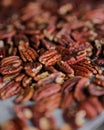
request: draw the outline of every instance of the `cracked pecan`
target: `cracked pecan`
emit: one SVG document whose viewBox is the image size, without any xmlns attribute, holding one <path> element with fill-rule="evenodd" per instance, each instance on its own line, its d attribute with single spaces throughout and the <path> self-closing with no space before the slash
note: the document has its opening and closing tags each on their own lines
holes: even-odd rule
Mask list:
<svg viewBox="0 0 104 130">
<path fill-rule="evenodd" d="M 10 56 L 8 57 L 7 57 L 1 60 L 0 65 L 0 73 L 4 75 L 5 75 L 8 74 L 6 75 L 13 74 L 17 73 L 21 71 L 23 67 L 22 66 L 22 62 L 18 56 Z"/>
<path fill-rule="evenodd" d="M 44 53 L 39 57 L 39 61 L 43 64 L 45 64 L 45 66 L 49 66 L 53 65 L 61 59 L 61 55 L 59 54 L 58 53 L 56 50 L 49 50 Z"/>
</svg>

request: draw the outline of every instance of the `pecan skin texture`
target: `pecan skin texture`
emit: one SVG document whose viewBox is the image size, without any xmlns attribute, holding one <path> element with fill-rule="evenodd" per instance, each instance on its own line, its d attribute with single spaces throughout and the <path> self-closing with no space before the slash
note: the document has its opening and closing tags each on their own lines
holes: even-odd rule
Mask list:
<svg viewBox="0 0 104 130">
<path fill-rule="evenodd" d="M 22 64 L 22 62 L 18 56 L 11 56 L 7 57 L 3 59 L 2 60 L 0 64 L 1 69 L 0 67 L 0 73 L 4 75 L 7 75 L 5 74 L 9 75 L 10 74 L 14 74 L 20 72 L 22 69 L 23 68 L 21 64 Z"/>
<path fill-rule="evenodd" d="M 20 91 L 21 87 L 20 88 L 20 83 L 16 82 L 12 80 L 12 81 L 7 84 L 2 88 L 0 90 L 0 99 L 5 99 L 10 97 L 16 94 Z"/>
<path fill-rule="evenodd" d="M 58 53 L 56 50 L 50 50 L 48 51 L 44 52 L 46 53 L 42 53 L 44 54 L 39 57 L 39 61 L 43 64 L 45 64 L 45 66 L 49 66 L 53 65 L 58 61 L 61 59 L 61 55 L 59 54 Z"/>
</svg>

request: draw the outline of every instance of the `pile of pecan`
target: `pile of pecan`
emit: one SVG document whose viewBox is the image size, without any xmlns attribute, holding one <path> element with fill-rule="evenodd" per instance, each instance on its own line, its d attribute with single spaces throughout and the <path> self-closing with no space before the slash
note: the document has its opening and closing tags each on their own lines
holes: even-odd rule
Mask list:
<svg viewBox="0 0 104 130">
<path fill-rule="evenodd" d="M 1 0 L 0 3 L 0 72 L 0 100 L 4 100 L 11 97 L 15 95 L 14 106 L 14 110 L 16 114 L 16 117 L 0 125 L 0 130 L 75 130 L 85 124 L 86 119 L 92 119 L 96 117 L 103 111 L 104 107 L 104 69 L 103 71 L 104 63 L 104 5 L 103 1 L 91 0 L 93 1 L 87 0 L 32 0 Z M 54 117 L 53 113 L 57 108 L 63 111 L 63 118 L 64 122 L 61 127 L 57 126 L 57 122 Z M 20 106 L 27 103 L 28 101 L 32 101 L 34 105 Z M 28 125 L 27 122 L 31 122 L 32 125 Z"/>
</svg>

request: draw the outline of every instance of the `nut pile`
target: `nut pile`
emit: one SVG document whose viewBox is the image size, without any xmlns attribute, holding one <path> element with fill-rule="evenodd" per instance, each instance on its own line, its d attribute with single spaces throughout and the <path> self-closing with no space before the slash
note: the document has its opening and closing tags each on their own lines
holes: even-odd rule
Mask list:
<svg viewBox="0 0 104 130">
<path fill-rule="evenodd" d="M 80 127 L 85 123 L 85 119 L 92 119 L 96 117 L 103 111 L 104 107 L 104 73 L 103 69 L 104 65 L 104 5 L 102 1 L 86 0 L 87 1 L 78 0 L 74 1 L 68 0 L 27 0 L 23 1 L 19 0 L 0 0 L 0 7 L 1 8 L 0 15 L 0 100 L 4 100 L 13 96 L 16 95 L 14 102 L 14 110 L 16 114 L 16 117 L 2 124 L 0 130 L 75 130 Z M 65 122 L 59 129 L 53 115 L 52 112 L 58 108 L 63 110 L 63 118 Z M 35 102 L 33 103 L 35 104 L 26 106 L 21 106 L 29 101 Z M 31 121 L 32 126 L 27 125 L 27 121 Z"/>
</svg>

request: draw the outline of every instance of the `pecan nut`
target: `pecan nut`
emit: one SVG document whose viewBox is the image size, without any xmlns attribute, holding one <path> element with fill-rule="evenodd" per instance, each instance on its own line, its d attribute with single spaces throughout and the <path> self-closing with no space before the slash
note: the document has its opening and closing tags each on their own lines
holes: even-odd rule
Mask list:
<svg viewBox="0 0 104 130">
<path fill-rule="evenodd" d="M 1 68 L 0 67 L 0 72 L 1 74 L 5 75 L 8 74 L 6 75 L 13 74 L 17 73 L 21 71 L 23 67 L 22 66 L 22 62 L 18 56 L 10 56 L 8 57 L 7 57 L 1 60 L 0 66 Z"/>
<path fill-rule="evenodd" d="M 0 99 L 5 99 L 10 97 L 16 94 L 20 91 L 21 87 L 20 88 L 20 83 L 16 82 L 13 80 L 11 81 L 4 86 L 4 87 L 0 89 Z"/>
<path fill-rule="evenodd" d="M 56 50 L 50 50 L 46 51 L 45 53 L 42 53 L 44 54 L 39 57 L 39 61 L 43 64 L 45 64 L 45 66 L 49 66 L 53 65 L 58 61 L 61 59 L 61 55 L 59 54 L 58 53 Z"/>
</svg>

